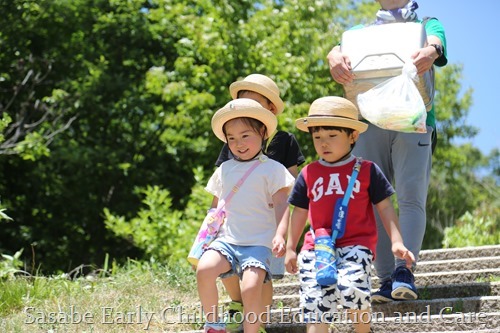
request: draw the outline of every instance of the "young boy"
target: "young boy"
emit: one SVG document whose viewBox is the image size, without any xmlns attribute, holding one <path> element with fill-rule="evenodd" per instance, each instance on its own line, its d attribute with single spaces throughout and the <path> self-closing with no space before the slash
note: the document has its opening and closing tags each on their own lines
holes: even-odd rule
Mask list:
<svg viewBox="0 0 500 333">
<path fill-rule="evenodd" d="M 331 231 L 336 202 L 342 200 L 351 178 L 357 159 L 351 152 L 360 134 L 366 130 L 368 125 L 357 120 L 357 109 L 349 100 L 339 97 L 324 97 L 316 100 L 311 104 L 308 116 L 297 120 L 296 125 L 299 130 L 311 133 L 314 146 L 320 159 L 304 167 L 300 173 L 289 199 L 289 203 L 294 206 L 289 229 L 285 265 L 288 272 L 297 273 L 300 265 L 300 302 L 308 332 L 328 332 L 329 322 L 339 306 L 346 311 L 357 333 L 370 331 L 370 297 L 371 281 L 370 277 L 372 261 L 375 256 L 377 237 L 377 230 L 372 203 L 382 218 L 384 227 L 392 242 L 392 249 L 395 256 L 406 259 L 407 267 L 411 266 L 414 256 L 404 246 L 400 232 L 397 216 L 390 200 L 394 190 L 378 167 L 371 161 L 363 160 L 348 203 L 345 230 L 344 235 L 336 240 L 335 255 L 337 259 L 338 279 L 337 284 L 326 286 L 319 285 L 316 280 L 314 242 L 313 232 L 321 227 Z M 311 231 L 306 233 L 302 248 L 298 257 L 295 251 L 307 219 L 311 225 Z"/>
<path fill-rule="evenodd" d="M 280 96 L 280 91 L 276 83 L 266 75 L 254 73 L 249 75 L 242 80 L 234 82 L 229 87 L 230 94 L 233 99 L 244 98 L 252 99 L 258 102 L 266 109 L 276 117 L 284 111 L 284 103 Z M 275 130 L 265 142 L 264 153 L 270 158 L 280 163 L 287 168 L 290 173 L 296 178 L 298 174 L 298 167 L 306 161 L 300 149 L 298 142 L 293 134 L 282 130 Z M 237 331 L 242 327 L 240 326 L 243 308 L 239 277 L 235 275 L 222 279 L 225 288 L 231 300 L 228 306 L 229 315 L 227 329 L 230 331 Z M 279 258 L 273 257 L 271 260 L 271 270 L 273 279 L 279 279 L 283 277 L 284 273 L 284 257 Z M 272 305 L 273 288 L 272 281 L 264 285 L 262 298 L 267 307 Z M 224 162 L 234 157 L 234 156 L 225 143 L 215 164 L 219 166 Z M 289 218 L 289 212 L 287 209 L 285 217 Z"/>
</svg>

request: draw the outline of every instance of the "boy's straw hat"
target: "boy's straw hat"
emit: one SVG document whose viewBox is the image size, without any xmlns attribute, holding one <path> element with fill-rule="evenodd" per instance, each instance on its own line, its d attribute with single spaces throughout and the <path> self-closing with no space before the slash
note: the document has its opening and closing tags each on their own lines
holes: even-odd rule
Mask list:
<svg viewBox="0 0 500 333">
<path fill-rule="evenodd" d="M 299 130 L 307 132 L 309 131 L 309 127 L 320 126 L 332 126 L 350 128 L 358 131 L 361 133 L 367 130 L 368 124 L 365 123 L 358 120 L 358 111 L 355 105 L 345 98 L 334 96 L 327 96 L 315 100 L 311 105 L 309 109 L 308 117 L 302 118 L 296 120 L 296 126 Z"/>
<path fill-rule="evenodd" d="M 254 100 L 245 98 L 239 98 L 229 102 L 215 113 L 211 122 L 213 132 L 218 138 L 224 142 L 227 142 L 223 130 L 223 125 L 228 121 L 236 118 L 245 117 L 256 119 L 260 121 L 266 126 L 267 132 L 265 138 L 267 138 L 277 129 L 277 118 L 273 113 L 261 106 L 261 104 Z"/>
<path fill-rule="evenodd" d="M 251 74 L 244 79 L 240 81 L 233 82 L 229 87 L 230 93 L 233 99 L 236 99 L 239 91 L 243 90 L 247 90 L 252 91 L 258 93 L 262 95 L 271 101 L 275 106 L 277 110 L 277 114 L 283 113 L 284 107 L 284 103 L 280 97 L 280 92 L 278 87 L 274 81 L 268 77 L 264 75 L 260 74 Z"/>
</svg>

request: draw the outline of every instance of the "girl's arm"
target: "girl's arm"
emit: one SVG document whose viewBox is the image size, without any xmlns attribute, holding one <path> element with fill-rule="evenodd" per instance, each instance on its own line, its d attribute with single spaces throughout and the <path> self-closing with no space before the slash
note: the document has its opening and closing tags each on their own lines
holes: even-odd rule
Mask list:
<svg viewBox="0 0 500 333">
<path fill-rule="evenodd" d="M 214 196 L 212 202 L 210 209 L 211 208 L 216 208 L 218 204 L 218 197 Z"/>
<path fill-rule="evenodd" d="M 289 212 L 289 208 L 287 200 L 289 188 L 282 188 L 272 196 L 275 213 L 275 215 L 277 226 L 277 230 L 275 236 L 273 240 L 273 251 L 279 258 L 285 254 L 285 240 L 288 226 Z"/>
<path fill-rule="evenodd" d="M 400 231 L 398 218 L 391 201 L 389 197 L 376 204 L 375 206 L 380 217 L 383 223 L 385 229 L 391 241 L 392 245 L 392 251 L 395 256 L 402 259 L 406 260 L 406 264 L 408 268 L 411 268 L 412 264 L 415 260 L 413 253 L 408 250 L 405 246 Z"/>
</svg>

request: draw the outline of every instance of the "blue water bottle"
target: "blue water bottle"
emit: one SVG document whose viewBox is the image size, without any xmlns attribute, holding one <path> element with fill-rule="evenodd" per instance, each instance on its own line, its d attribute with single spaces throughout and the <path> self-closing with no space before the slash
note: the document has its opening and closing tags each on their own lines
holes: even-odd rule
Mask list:
<svg viewBox="0 0 500 333">
<path fill-rule="evenodd" d="M 337 280 L 337 268 L 336 264 L 332 238 L 327 228 L 320 228 L 315 231 L 314 247 L 316 259 L 315 263 L 316 273 L 316 279 L 319 285 L 326 286 L 336 284 Z"/>
</svg>

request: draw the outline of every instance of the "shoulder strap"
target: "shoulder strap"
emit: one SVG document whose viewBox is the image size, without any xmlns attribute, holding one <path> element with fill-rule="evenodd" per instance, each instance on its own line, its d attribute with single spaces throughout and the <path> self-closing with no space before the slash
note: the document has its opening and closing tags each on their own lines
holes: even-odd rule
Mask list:
<svg viewBox="0 0 500 333">
<path fill-rule="evenodd" d="M 238 182 L 234 185 L 232 190 L 230 192 L 217 206 L 217 210 L 215 214 L 219 213 L 219 211 L 223 209 L 223 208 L 232 198 L 243 184 L 248 177 L 253 171 L 254 169 L 260 165 L 263 161 L 260 157 L 254 163 L 245 173 Z"/>
</svg>

